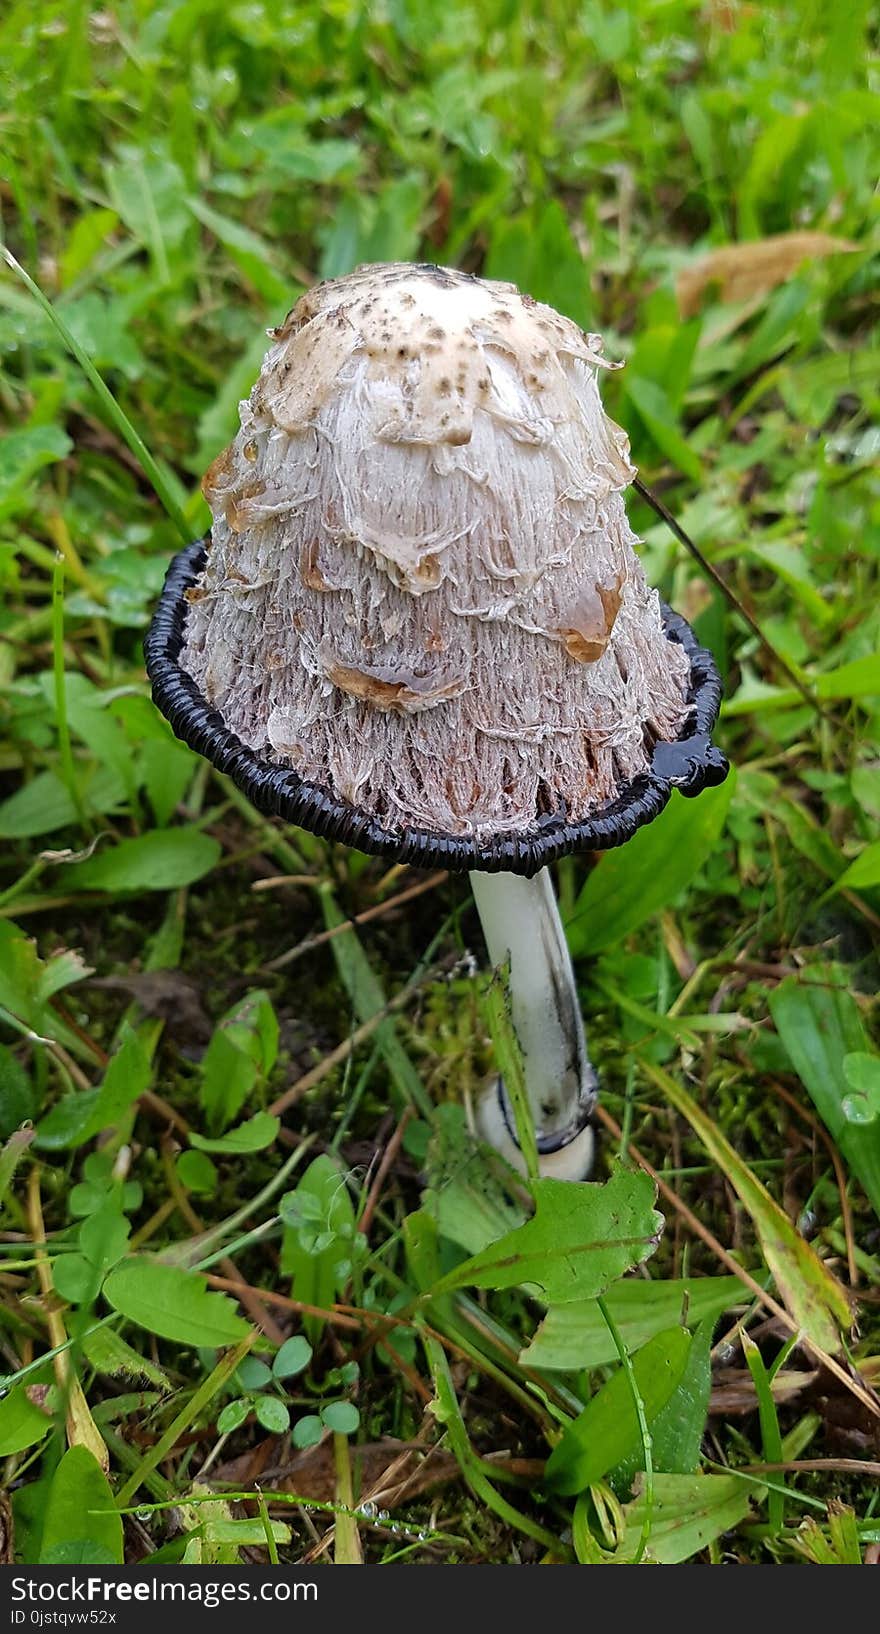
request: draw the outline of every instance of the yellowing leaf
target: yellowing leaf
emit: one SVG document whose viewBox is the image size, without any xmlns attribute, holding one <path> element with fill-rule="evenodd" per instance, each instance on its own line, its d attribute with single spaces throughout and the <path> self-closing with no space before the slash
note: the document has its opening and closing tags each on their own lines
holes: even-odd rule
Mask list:
<svg viewBox="0 0 880 1634">
<path fill-rule="evenodd" d="M 754 1223 L 765 1259 L 787 1310 L 802 1331 L 822 1350 L 834 1354 L 839 1348 L 840 1329 L 848 1330 L 853 1320 L 847 1293 L 813 1249 L 798 1233 L 790 1220 L 705 1112 L 669 1074 L 645 1059 L 640 1060 L 641 1067 L 689 1123 L 733 1186 Z"/>
<path fill-rule="evenodd" d="M 676 292 L 681 316 L 686 319 L 699 311 L 703 293 L 713 285 L 717 286 L 720 300 L 729 304 L 767 293 L 793 275 L 804 261 L 839 253 L 854 253 L 862 247 L 856 242 L 816 231 L 801 231 L 782 234 L 718 249 L 681 269 L 676 280 Z"/>
<path fill-rule="evenodd" d="M 672 1566 L 688 1560 L 749 1515 L 750 1497 L 760 1498 L 762 1489 L 748 1484 L 734 1475 L 660 1474 L 654 1476 L 654 1492 L 647 1560 Z M 645 1477 L 640 1474 L 635 1479 L 636 1498 L 623 1509 L 626 1529 L 623 1540 L 613 1560 L 621 1564 L 631 1562 L 637 1549 L 646 1516 Z"/>
<path fill-rule="evenodd" d="M 690 1279 L 623 1280 L 610 1287 L 603 1298 L 629 1353 L 640 1349 L 657 1333 L 679 1322 L 692 1326 L 713 1320 L 744 1300 L 743 1284 L 734 1276 L 714 1277 L 708 1276 Z M 530 1343 L 520 1353 L 519 1361 L 526 1367 L 572 1371 L 603 1366 L 618 1360 L 617 1346 L 596 1300 L 551 1305 Z"/>
</svg>

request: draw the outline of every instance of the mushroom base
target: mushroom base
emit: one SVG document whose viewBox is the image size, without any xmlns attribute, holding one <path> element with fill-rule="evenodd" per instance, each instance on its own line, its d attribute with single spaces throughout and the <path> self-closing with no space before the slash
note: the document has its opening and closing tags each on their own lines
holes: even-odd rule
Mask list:
<svg viewBox="0 0 880 1634">
<path fill-rule="evenodd" d="M 721 683 L 711 654 L 700 646 L 686 621 L 661 603 L 664 630 L 668 641 L 684 649 L 690 664 L 688 712 L 677 740 L 655 745 L 650 771 L 625 784 L 616 796 L 584 820 L 572 821 L 565 810 L 549 814 L 522 832 L 501 834 L 488 842 L 403 826 L 394 828 L 248 748 L 227 726 L 180 664 L 188 608 L 187 591 L 196 588 L 206 562 L 206 541 L 200 540 L 183 549 L 172 561 L 144 648 L 155 703 L 169 721 L 176 735 L 232 779 L 260 811 L 372 854 L 416 866 L 445 868 L 451 871 L 509 872 L 529 877 L 560 856 L 576 850 L 602 850 L 621 844 L 660 813 L 676 787 L 688 797 L 724 780 L 729 763 L 709 739 L 721 699 Z"/>
<path fill-rule="evenodd" d="M 477 1105 L 475 1120 L 477 1134 L 504 1157 L 511 1167 L 525 1176 L 527 1168 L 514 1131 L 512 1115 L 502 1082 L 499 1078 L 483 1092 Z M 580 1128 L 572 1130 L 564 1143 L 555 1143 L 547 1149 L 538 1141 L 538 1165 L 541 1178 L 557 1179 L 575 1183 L 586 1180 L 592 1171 L 595 1155 L 595 1134 L 591 1122 L 585 1122 Z"/>
</svg>

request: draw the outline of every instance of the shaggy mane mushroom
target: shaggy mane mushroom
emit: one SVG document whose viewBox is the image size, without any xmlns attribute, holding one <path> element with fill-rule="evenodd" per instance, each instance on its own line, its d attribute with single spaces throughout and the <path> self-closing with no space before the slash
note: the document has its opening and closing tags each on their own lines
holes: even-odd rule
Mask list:
<svg viewBox="0 0 880 1634">
<path fill-rule="evenodd" d="M 232 445 L 211 465 L 203 487 L 214 517 L 210 539 L 176 559 L 146 647 L 156 700 L 179 733 L 228 771 L 260 806 L 366 850 L 416 863 L 470 869 L 492 959 L 510 956 L 513 1014 L 523 1051 L 540 1149 L 581 1167 L 595 1092 L 565 940 L 544 863 L 572 849 L 617 844 L 661 809 L 674 785 L 691 794 L 725 774 L 726 762 L 708 741 L 721 693 L 711 658 L 645 582 L 621 495 L 634 476 L 626 436 L 603 412 L 597 380 L 605 363 L 601 340 L 512 286 L 428 265 L 369 266 L 310 290 L 276 331 Z M 502 1085 L 482 1121 L 491 1138 L 517 1157 Z"/>
</svg>

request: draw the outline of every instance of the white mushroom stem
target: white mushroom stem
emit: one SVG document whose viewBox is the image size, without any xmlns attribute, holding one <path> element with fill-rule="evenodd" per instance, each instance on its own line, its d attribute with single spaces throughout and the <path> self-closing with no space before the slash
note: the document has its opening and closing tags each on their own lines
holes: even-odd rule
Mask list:
<svg viewBox="0 0 880 1634">
<path fill-rule="evenodd" d="M 549 872 L 545 868 L 531 879 L 509 874 L 471 873 L 470 879 L 491 962 L 497 967 L 509 961 L 512 1020 L 523 1057 L 526 1088 L 534 1125 L 542 1174 L 581 1180 L 591 1165 L 593 1138 L 587 1122 L 596 1100 L 597 1082 L 588 1054 L 572 964 Z M 522 1169 L 512 1114 L 501 1080 L 483 1098 L 478 1115 L 480 1133 Z"/>
</svg>

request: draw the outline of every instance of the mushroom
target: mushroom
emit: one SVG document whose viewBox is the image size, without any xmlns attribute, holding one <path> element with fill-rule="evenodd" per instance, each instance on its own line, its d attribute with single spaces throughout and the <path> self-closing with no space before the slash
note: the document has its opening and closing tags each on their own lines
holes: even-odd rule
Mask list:
<svg viewBox="0 0 880 1634">
<path fill-rule="evenodd" d="M 241 430 L 208 471 L 203 488 L 214 518 L 211 534 L 175 557 L 145 645 L 154 697 L 177 734 L 232 778 L 260 809 L 387 859 L 469 872 L 492 963 L 510 962 L 511 1005 L 544 1172 L 581 1178 L 590 1165 L 596 1078 L 588 1056 L 572 967 L 547 865 L 567 852 L 617 846 L 662 810 L 674 786 L 691 795 L 726 776 L 727 763 L 709 739 L 721 695 L 713 658 L 645 583 L 621 495 L 634 476 L 626 435 L 603 412 L 597 381 L 605 362 L 600 338 L 510 285 L 430 265 L 364 266 L 305 293 L 277 330 L 249 400 L 240 405 Z M 498 1082 L 480 1104 L 478 1126 L 514 1162 L 522 1164 L 504 1085 Z"/>
</svg>

